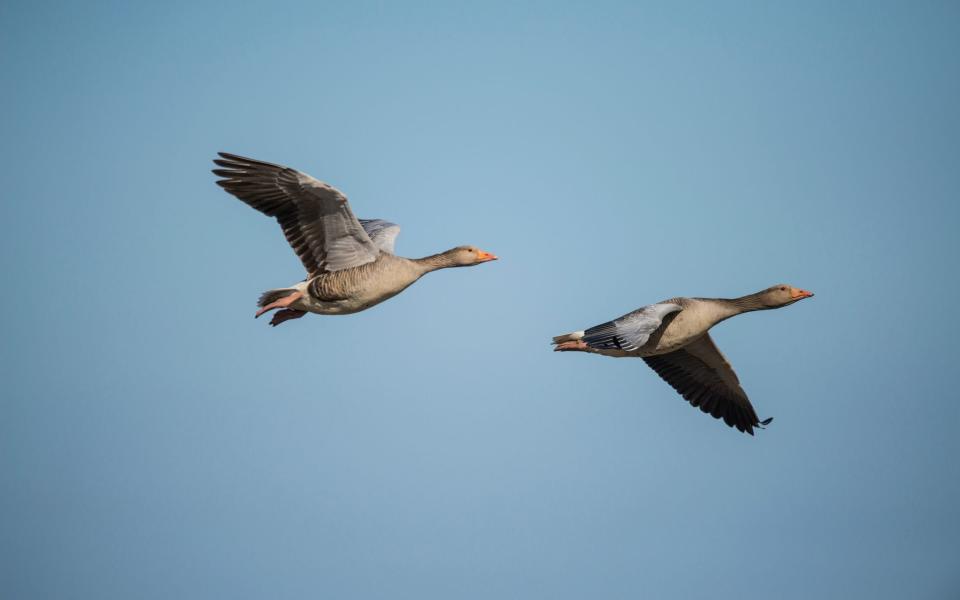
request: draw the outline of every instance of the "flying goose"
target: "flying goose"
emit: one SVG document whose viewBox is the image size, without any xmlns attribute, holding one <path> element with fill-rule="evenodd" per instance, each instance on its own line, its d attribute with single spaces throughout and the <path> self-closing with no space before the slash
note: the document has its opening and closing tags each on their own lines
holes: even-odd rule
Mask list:
<svg viewBox="0 0 960 600">
<path fill-rule="evenodd" d="M 460 246 L 438 254 L 415 260 L 394 255 L 394 244 L 400 229 L 398 225 L 379 219 L 357 219 L 352 212 L 346 197 L 335 188 L 295 169 L 221 152 L 213 173 L 221 178 L 216 183 L 254 209 L 277 219 L 288 241 L 308 272 L 305 280 L 286 288 L 268 290 L 259 297 L 257 317 L 273 309 L 282 309 L 273 315 L 270 325 L 275 326 L 287 320 L 299 318 L 309 312 L 328 315 L 352 314 L 367 309 L 396 295 L 427 273 L 442 268 L 470 266 L 498 259 L 494 255 L 472 246 Z"/>
<path fill-rule="evenodd" d="M 586 352 L 615 357 L 641 357 L 662 378 L 694 406 L 742 432 L 752 435 L 754 427 L 762 428 L 771 422 L 772 418 L 760 421 L 730 364 L 711 339 L 708 330 L 719 322 L 745 312 L 781 308 L 815 294 L 783 283 L 756 293 L 733 299 L 705 298 L 675 298 L 643 307 L 614 320 L 580 331 L 553 337 L 554 350 Z"/>
</svg>

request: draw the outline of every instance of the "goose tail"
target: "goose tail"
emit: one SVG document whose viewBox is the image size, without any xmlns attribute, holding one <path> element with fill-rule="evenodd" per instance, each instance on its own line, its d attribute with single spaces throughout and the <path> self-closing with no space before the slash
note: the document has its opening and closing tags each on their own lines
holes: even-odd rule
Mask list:
<svg viewBox="0 0 960 600">
<path fill-rule="evenodd" d="M 578 331 L 553 337 L 552 341 L 554 351 L 581 351 L 585 349 L 587 345 L 581 339 L 584 335 L 584 331 Z"/>
</svg>

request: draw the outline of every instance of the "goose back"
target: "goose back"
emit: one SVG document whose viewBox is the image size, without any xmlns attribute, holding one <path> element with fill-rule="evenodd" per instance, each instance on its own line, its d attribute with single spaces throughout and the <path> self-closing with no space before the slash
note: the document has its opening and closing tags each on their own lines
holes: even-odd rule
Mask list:
<svg viewBox="0 0 960 600">
<path fill-rule="evenodd" d="M 682 310 L 665 316 L 659 328 L 651 334 L 649 340 L 636 353 L 640 356 L 648 356 L 672 352 L 684 346 L 700 337 L 716 324 L 739 313 L 735 308 L 715 299 L 678 297 L 663 301 L 662 304 L 675 304 L 680 306 Z"/>
</svg>

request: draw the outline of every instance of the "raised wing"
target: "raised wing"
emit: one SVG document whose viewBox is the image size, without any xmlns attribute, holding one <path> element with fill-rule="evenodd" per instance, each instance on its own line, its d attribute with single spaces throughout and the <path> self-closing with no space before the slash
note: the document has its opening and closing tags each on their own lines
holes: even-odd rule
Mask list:
<svg viewBox="0 0 960 600">
<path fill-rule="evenodd" d="M 652 334 L 661 324 L 664 317 L 669 314 L 682 310 L 681 305 L 670 303 L 660 303 L 643 307 L 619 318 L 590 328 L 584 331 L 582 341 L 592 348 L 599 350 L 621 350 L 627 352 L 635 351 L 644 345 Z"/>
<path fill-rule="evenodd" d="M 382 251 L 394 254 L 395 252 L 394 248 L 396 239 L 400 231 L 400 226 L 396 224 L 380 219 L 358 219 L 361 225 L 374 244 Z"/>
<path fill-rule="evenodd" d="M 707 333 L 700 338 L 681 349 L 667 354 L 644 357 L 644 361 L 662 378 L 694 406 L 718 419 L 723 419 L 727 425 L 752 435 L 754 427 L 763 427 L 771 422 L 772 418 L 760 421 L 732 368 Z"/>
<path fill-rule="evenodd" d="M 222 152 L 213 162 L 222 168 L 212 171 L 222 178 L 216 183 L 250 206 L 269 216 L 275 217 L 281 226 L 288 242 L 300 258 L 310 277 L 324 273 L 352 268 L 374 261 L 380 251 L 353 214 L 345 196 L 335 188 L 294 169 Z"/>
</svg>

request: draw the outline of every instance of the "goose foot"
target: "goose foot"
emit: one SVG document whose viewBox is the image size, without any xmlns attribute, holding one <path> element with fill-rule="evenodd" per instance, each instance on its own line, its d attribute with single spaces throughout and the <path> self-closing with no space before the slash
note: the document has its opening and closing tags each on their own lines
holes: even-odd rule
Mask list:
<svg viewBox="0 0 960 600">
<path fill-rule="evenodd" d="M 568 341 L 557 344 L 554 348 L 554 351 L 583 351 L 588 348 L 587 344 L 581 340 L 576 340 L 574 341 Z"/>
<path fill-rule="evenodd" d="M 285 309 L 279 311 L 274 314 L 269 324 L 274 327 L 286 321 L 303 317 L 307 313 L 304 311 L 293 309 Z"/>
<path fill-rule="evenodd" d="M 285 297 L 264 306 L 255 314 L 255 318 L 257 318 L 266 312 L 278 308 L 286 308 L 303 296 L 303 292 L 297 291 Z"/>
</svg>

